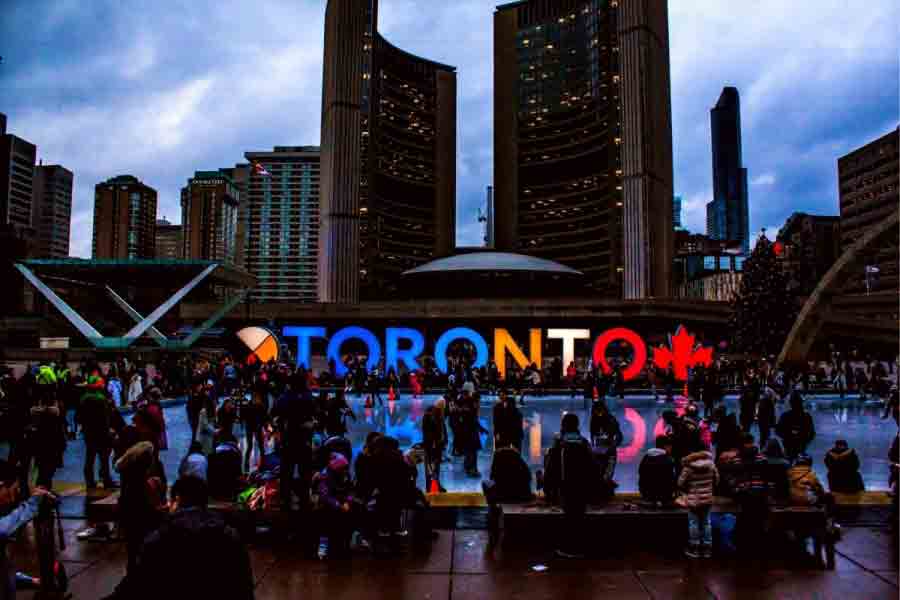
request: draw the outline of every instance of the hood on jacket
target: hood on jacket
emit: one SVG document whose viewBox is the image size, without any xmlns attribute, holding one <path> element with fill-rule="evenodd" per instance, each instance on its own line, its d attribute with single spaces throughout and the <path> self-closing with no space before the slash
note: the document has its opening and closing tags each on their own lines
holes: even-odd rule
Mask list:
<svg viewBox="0 0 900 600">
<path fill-rule="evenodd" d="M 141 461 L 147 461 L 148 464 L 154 449 L 153 444 L 147 441 L 141 441 L 132 446 L 116 461 L 115 466 L 116 470 L 120 472 L 127 469 Z"/>
<path fill-rule="evenodd" d="M 349 463 L 346 458 L 341 454 L 337 453 L 333 453 L 331 458 L 328 464 L 328 470 L 335 473 L 340 473 L 344 471 L 349 468 Z"/>
<path fill-rule="evenodd" d="M 714 468 L 714 464 L 712 454 L 708 451 L 699 451 L 688 455 L 682 459 L 682 464 L 686 467 L 699 471 L 706 471 Z"/>
<path fill-rule="evenodd" d="M 833 448 L 827 453 L 835 460 L 842 460 L 846 459 L 850 457 L 856 452 L 851 448 L 847 448 L 843 451 Z"/>
</svg>

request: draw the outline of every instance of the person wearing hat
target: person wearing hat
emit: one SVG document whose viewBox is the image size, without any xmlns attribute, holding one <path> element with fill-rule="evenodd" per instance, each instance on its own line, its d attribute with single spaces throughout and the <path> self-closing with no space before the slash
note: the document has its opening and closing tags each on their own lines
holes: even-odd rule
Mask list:
<svg viewBox="0 0 900 600">
<path fill-rule="evenodd" d="M 812 467 L 812 458 L 802 453 L 796 459 L 788 474 L 790 486 L 790 497 L 792 505 L 805 506 L 810 506 L 818 504 L 824 496 L 825 490 Z"/>
</svg>

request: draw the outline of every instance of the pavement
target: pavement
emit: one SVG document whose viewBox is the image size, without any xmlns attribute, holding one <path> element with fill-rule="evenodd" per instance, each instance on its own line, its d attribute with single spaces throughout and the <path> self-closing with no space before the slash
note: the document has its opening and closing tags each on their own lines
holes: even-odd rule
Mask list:
<svg viewBox="0 0 900 600">
<path fill-rule="evenodd" d="M 818 570 L 802 558 L 795 561 L 770 561 L 722 559 L 694 561 L 655 551 L 652 539 L 645 549 L 626 556 L 611 552 L 592 559 L 570 560 L 554 558 L 551 548 L 541 552 L 489 547 L 487 530 L 462 528 L 442 530 L 429 551 L 382 560 L 359 554 L 346 561 L 324 562 L 299 558 L 297 548 L 279 543 L 249 546 L 257 600 L 292 598 L 331 600 L 416 598 L 420 600 L 493 599 L 609 598 L 624 599 L 794 599 L 857 598 L 871 600 L 898 598 L 897 537 L 883 528 L 845 527 L 834 572 Z M 124 573 L 126 558 L 124 544 L 117 542 L 77 542 L 73 535 L 86 525 L 81 519 L 63 519 L 67 548 L 61 557 L 70 576 L 73 599 L 97 599 L 111 592 Z M 13 565 L 32 573 L 37 573 L 33 536 L 29 525 L 20 540 L 10 545 Z M 34 592 L 20 592 L 16 598 L 33 599 Z"/>
</svg>

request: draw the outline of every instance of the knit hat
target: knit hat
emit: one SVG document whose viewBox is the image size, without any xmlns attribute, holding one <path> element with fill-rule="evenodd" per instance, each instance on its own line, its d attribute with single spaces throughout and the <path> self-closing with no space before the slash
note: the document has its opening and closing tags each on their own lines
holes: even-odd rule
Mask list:
<svg viewBox="0 0 900 600">
<path fill-rule="evenodd" d="M 332 453 L 331 458 L 328 464 L 328 469 L 336 472 L 344 470 L 349 467 L 349 463 L 344 455 L 339 453 Z"/>
</svg>

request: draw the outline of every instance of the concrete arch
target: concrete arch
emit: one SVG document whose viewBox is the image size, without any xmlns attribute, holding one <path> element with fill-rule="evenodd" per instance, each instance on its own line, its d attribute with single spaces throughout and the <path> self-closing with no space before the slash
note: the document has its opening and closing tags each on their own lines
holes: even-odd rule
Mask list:
<svg viewBox="0 0 900 600">
<path fill-rule="evenodd" d="M 876 225 L 860 239 L 846 250 L 839 258 L 818 284 L 802 308 L 787 338 L 778 358 L 778 364 L 803 361 L 805 358 L 830 310 L 833 297 L 841 292 L 841 286 L 849 275 L 861 267 L 867 249 L 871 248 L 882 242 L 891 235 L 897 236 L 900 222 L 900 208 Z"/>
</svg>

